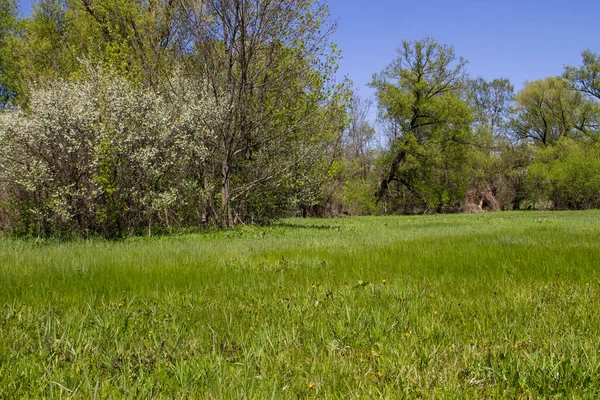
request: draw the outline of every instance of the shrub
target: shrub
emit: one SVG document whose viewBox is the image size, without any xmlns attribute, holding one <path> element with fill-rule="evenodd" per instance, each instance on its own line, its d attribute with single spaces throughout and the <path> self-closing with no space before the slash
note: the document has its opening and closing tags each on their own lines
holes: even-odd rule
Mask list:
<svg viewBox="0 0 600 400">
<path fill-rule="evenodd" d="M 170 102 L 152 90 L 136 88 L 121 77 L 92 70 L 89 77 L 77 82 L 55 81 L 42 88 L 32 89 L 29 110 L 12 109 L 0 114 L 0 180 L 5 188 L 5 194 L 0 200 L 0 220 L 4 227 L 40 235 L 55 232 L 115 234 L 144 229 L 167 229 L 175 225 L 197 224 L 207 185 L 199 177 L 207 151 L 206 144 L 213 138 L 212 123 L 218 119 L 218 112 L 212 97 L 206 94 L 208 89 L 202 82 L 193 82 L 176 75 L 171 84 Z"/>
</svg>

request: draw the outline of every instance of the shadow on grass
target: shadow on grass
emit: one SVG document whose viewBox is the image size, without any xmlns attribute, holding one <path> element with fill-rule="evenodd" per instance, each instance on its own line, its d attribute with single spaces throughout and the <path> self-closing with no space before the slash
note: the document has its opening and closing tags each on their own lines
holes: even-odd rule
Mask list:
<svg viewBox="0 0 600 400">
<path fill-rule="evenodd" d="M 337 225 L 329 224 L 318 224 L 310 223 L 304 224 L 287 222 L 279 221 L 271 221 L 268 226 L 271 227 L 276 227 L 298 229 L 303 229 L 326 230 L 331 230 L 340 231 L 342 230 L 341 226 Z"/>
</svg>

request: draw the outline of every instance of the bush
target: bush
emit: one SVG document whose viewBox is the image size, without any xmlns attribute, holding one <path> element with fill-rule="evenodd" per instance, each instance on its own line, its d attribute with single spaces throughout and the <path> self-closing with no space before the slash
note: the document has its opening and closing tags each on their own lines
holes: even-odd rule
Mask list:
<svg viewBox="0 0 600 400">
<path fill-rule="evenodd" d="M 530 184 L 535 188 L 533 200 L 537 202 L 549 201 L 554 209 L 587 209 L 600 207 L 600 145 L 589 142 L 579 142 L 563 137 L 555 146 L 538 149 L 535 160 L 528 170 Z"/>
<path fill-rule="evenodd" d="M 103 74 L 94 70 L 87 79 L 77 82 L 58 81 L 31 91 L 29 111 L 14 109 L 0 113 L 0 180 L 5 187 L 5 194 L 0 200 L 0 220 L 6 229 L 43 235 L 53 232 L 84 234 L 120 235 L 125 232 L 146 229 L 168 229 L 175 225 L 197 224 L 206 187 L 198 183 L 207 143 L 212 137 L 211 123 L 218 117 L 217 108 L 203 85 L 177 77 L 172 82 L 171 102 L 149 89 L 139 89 L 117 76 Z"/>
</svg>

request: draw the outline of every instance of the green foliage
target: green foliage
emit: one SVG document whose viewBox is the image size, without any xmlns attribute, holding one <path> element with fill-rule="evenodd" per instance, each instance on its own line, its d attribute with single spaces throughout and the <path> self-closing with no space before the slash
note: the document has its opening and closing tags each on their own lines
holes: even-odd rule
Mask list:
<svg viewBox="0 0 600 400">
<path fill-rule="evenodd" d="M 507 141 L 500 141 L 497 145 L 497 151 L 491 158 L 492 162 L 490 171 L 491 185 L 494 190 L 494 194 L 500 205 L 501 209 L 510 209 L 519 210 L 522 206 L 524 202 L 532 197 L 532 181 L 528 176 L 528 168 L 534 158 L 534 147 L 527 143 L 519 143 L 515 145 Z"/>
<path fill-rule="evenodd" d="M 39 398 L 299 398 L 596 398 L 600 393 L 600 356 L 598 352 L 600 292 L 600 214 L 596 211 L 562 213 L 534 212 L 315 220 L 288 219 L 264 228 L 239 227 L 231 231 L 119 241 L 92 240 L 63 243 L 53 241 L 1 239 L 2 278 L 0 284 L 0 397 Z"/>
<path fill-rule="evenodd" d="M 438 44 L 432 38 L 414 42 L 404 42 L 399 51 L 399 57 L 385 70 L 373 80 L 380 109 L 380 118 L 389 123 L 392 136 L 387 170 L 380 184 L 379 198 L 388 193 L 391 182 L 397 182 L 402 186 L 397 186 L 397 191 L 407 191 L 414 199 L 409 207 L 399 204 L 402 211 L 413 211 L 410 207 L 415 205 L 426 210 L 437 211 L 458 209 L 469 185 L 471 169 L 469 163 L 472 146 L 477 143 L 471 127 L 473 119 L 470 108 L 459 96 L 464 85 L 464 60 L 456 58 L 452 47 Z"/>
<path fill-rule="evenodd" d="M 558 209 L 587 209 L 600 207 L 600 151 L 600 145 L 581 143 L 567 138 L 563 138 L 557 142 L 555 146 L 538 150 L 534 161 L 529 168 L 529 179 L 537 189 L 534 200 L 545 202 L 550 201 L 553 208 Z"/>
<path fill-rule="evenodd" d="M 600 56 L 588 50 L 582 52 L 583 65 L 579 67 L 566 67 L 564 76 L 573 84 L 576 89 L 585 94 L 593 97 L 597 100 L 600 100 Z"/>
<path fill-rule="evenodd" d="M 372 102 L 368 99 L 362 97 L 354 92 L 347 114 L 348 122 L 339 142 L 334 148 L 334 160 L 329 168 L 328 175 L 331 179 L 328 185 L 326 197 L 328 201 L 325 204 L 333 215 L 349 214 L 354 215 L 373 215 L 379 212 L 376 202 L 375 192 L 377 185 L 378 175 L 375 164 L 379 151 L 375 146 L 375 130 L 368 121 L 368 115 Z"/>
<path fill-rule="evenodd" d="M 515 97 L 516 107 L 512 123 L 514 131 L 518 138 L 522 140 L 529 140 L 544 145 L 551 145 L 562 137 L 579 138 L 596 137 L 596 130 L 600 116 L 600 109 L 598 105 L 586 98 L 579 92 L 572 90 L 569 82 L 560 77 L 550 77 L 545 79 L 527 83 Z"/>
<path fill-rule="evenodd" d="M 15 51 L 16 43 L 16 36 L 18 31 L 19 25 L 17 17 L 17 4 L 15 0 L 0 0 L 0 109 L 4 108 L 17 95 L 18 85 L 16 74 L 17 72 Z"/>
<path fill-rule="evenodd" d="M 350 215 L 378 215 L 378 208 L 375 196 L 373 195 L 375 187 L 375 180 L 358 176 L 357 178 L 346 181 L 343 187 L 343 200 L 347 207 Z"/>
<path fill-rule="evenodd" d="M 167 84 L 177 60 L 182 54 L 186 40 L 182 4 L 178 2 L 86 1 L 56 0 L 40 0 L 33 5 L 33 15 L 22 20 L 22 26 L 17 33 L 11 35 L 11 45 L 12 69 L 11 82 L 17 93 L 17 103 L 26 106 L 29 98 L 29 89 L 39 84 L 59 79 L 76 80 L 83 78 L 86 72 L 86 62 L 103 65 L 106 72 L 117 73 L 135 84 L 160 89 Z"/>
<path fill-rule="evenodd" d="M 102 63 L 107 69 L 118 73 L 137 85 L 143 85 L 157 89 L 162 88 L 167 82 L 178 59 L 180 59 L 189 36 L 186 30 L 188 26 L 185 17 L 185 4 L 181 2 L 163 1 L 139 2 L 124 0 L 114 0 L 112 1 L 81 1 L 69 3 L 70 11 L 74 17 L 74 26 L 85 39 L 80 48 L 83 55 L 95 63 Z"/>
<path fill-rule="evenodd" d="M 64 0 L 40 0 L 33 5 L 33 14 L 30 18 L 24 19 L 22 33 L 18 38 L 18 46 L 14 46 L 18 59 L 18 65 L 19 69 L 18 78 L 19 91 L 16 103 L 26 107 L 28 103 L 30 89 L 39 85 L 43 86 L 46 82 L 61 79 L 69 80 L 81 67 L 78 58 L 84 55 L 78 52 L 78 44 L 83 39 L 74 27 L 74 19 Z"/>
<path fill-rule="evenodd" d="M 508 79 L 495 79 L 491 81 L 487 81 L 482 78 L 468 81 L 466 91 L 466 96 L 468 104 L 472 107 L 476 124 L 475 128 L 480 136 L 487 136 L 488 138 L 498 136 L 508 136 L 508 120 L 512 112 L 513 94 L 514 90 L 513 86 Z"/>
</svg>

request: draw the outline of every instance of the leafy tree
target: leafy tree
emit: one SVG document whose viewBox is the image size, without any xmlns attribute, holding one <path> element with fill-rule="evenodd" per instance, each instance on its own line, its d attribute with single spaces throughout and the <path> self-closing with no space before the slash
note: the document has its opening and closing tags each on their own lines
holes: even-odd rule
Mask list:
<svg viewBox="0 0 600 400">
<path fill-rule="evenodd" d="M 18 88 L 18 80 L 16 76 L 17 69 L 14 49 L 16 44 L 16 37 L 18 29 L 17 8 L 17 4 L 15 0 L 0 0 L 0 109 L 4 108 L 9 102 L 15 98 Z"/>
<path fill-rule="evenodd" d="M 129 81 L 158 89 L 164 89 L 164 85 L 168 83 L 170 74 L 175 63 L 187 50 L 190 38 L 185 12 L 186 7 L 191 5 L 184 2 L 163 0 L 146 2 L 142 1 L 117 0 L 111 1 L 70 0 L 70 8 L 77 29 L 86 39 L 80 50 L 86 57 L 94 62 L 100 62 L 111 70 L 127 77 Z"/>
<path fill-rule="evenodd" d="M 80 67 L 78 59 L 83 54 L 78 54 L 74 49 L 73 43 L 80 40 L 73 28 L 72 16 L 69 12 L 66 3 L 62 0 L 41 0 L 33 5 L 33 16 L 23 21 L 23 34 L 21 38 L 19 47 L 20 85 L 22 89 L 20 104 L 26 103 L 28 98 L 28 89 L 38 84 L 53 80 L 70 78 Z"/>
<path fill-rule="evenodd" d="M 569 80 L 577 90 L 598 100 L 600 100 L 600 56 L 588 50 L 582 52 L 583 65 L 579 67 L 566 67 L 565 72 L 565 78 Z"/>
<path fill-rule="evenodd" d="M 107 72 L 116 72 L 134 84 L 148 86 L 166 93 L 169 80 L 177 60 L 185 54 L 189 41 L 185 34 L 188 30 L 181 2 L 165 1 L 139 2 L 126 0 L 108 1 L 74 0 L 40 0 L 33 5 L 33 15 L 23 20 L 19 34 L 12 36 L 11 52 L 15 61 L 14 73 L 12 78 L 19 90 L 19 103 L 25 105 L 28 101 L 28 89 L 40 83 L 59 79 L 76 80 L 86 75 L 87 67 L 81 60 L 88 60 L 95 64 L 102 64 Z"/>
<path fill-rule="evenodd" d="M 349 114 L 349 124 L 343 137 L 344 141 L 344 151 L 347 157 L 358 159 L 363 170 L 366 174 L 368 166 L 372 163 L 372 147 L 375 136 L 375 131 L 368 121 L 368 117 L 372 104 L 372 100 L 368 98 L 364 98 L 355 93 L 352 98 L 351 110 Z"/>
<path fill-rule="evenodd" d="M 536 159 L 528 169 L 530 185 L 534 190 L 532 194 L 532 200 L 538 203 L 545 203 L 550 202 L 548 205 L 556 209 L 587 209 L 600 207 L 600 162 L 600 147 L 597 143 L 592 145 L 579 142 L 569 138 L 563 137 L 556 142 L 555 146 L 548 146 L 537 150 Z"/>
<path fill-rule="evenodd" d="M 490 158 L 491 163 L 487 173 L 487 178 L 495 197 L 499 203 L 501 209 L 520 209 L 524 201 L 531 198 L 533 189 L 531 180 L 528 177 L 528 169 L 534 158 L 534 147 L 529 143 L 523 142 L 513 143 L 508 138 L 503 138 L 494 144 L 494 152 Z"/>
<path fill-rule="evenodd" d="M 189 73 L 207 78 L 215 95 L 215 100 L 226 112 L 217 131 L 217 141 L 212 151 L 213 157 L 205 167 L 205 180 L 216 190 L 206 212 L 221 226 L 230 226 L 252 211 L 247 208 L 261 201 L 250 201 L 254 196 L 267 200 L 261 193 L 297 193 L 301 182 L 294 182 L 293 171 L 303 166 L 317 165 L 327 147 L 327 143 L 338 137 L 343 128 L 344 97 L 340 87 L 335 85 L 333 79 L 338 51 L 327 41 L 334 28 L 324 24 L 328 8 L 319 1 L 309 0 L 286 1 L 211 0 L 186 7 L 193 44 L 193 52 L 187 60 Z M 269 208 L 282 210 L 283 202 L 277 201 Z"/>
<path fill-rule="evenodd" d="M 579 92 L 572 90 L 569 82 L 560 77 L 550 77 L 546 79 L 528 82 L 515 97 L 515 113 L 512 124 L 516 137 L 521 140 L 526 140 L 543 145 L 553 144 L 562 137 L 594 137 L 598 126 L 599 110 L 598 105 L 587 99 Z"/>
<path fill-rule="evenodd" d="M 452 47 L 439 44 L 430 38 L 413 42 L 404 42 L 398 50 L 398 57 L 382 72 L 374 77 L 372 84 L 375 88 L 380 111 L 380 118 L 394 128 L 390 151 L 385 158 L 385 173 L 379 186 L 378 195 L 380 199 L 388 192 L 392 183 L 396 181 L 398 190 L 408 190 L 414 207 L 441 211 L 448 207 L 456 208 L 464 196 L 469 183 L 469 153 L 475 140 L 471 127 L 472 115 L 468 105 L 459 97 L 465 85 L 465 60 L 456 57 Z"/>
<path fill-rule="evenodd" d="M 373 214 L 377 212 L 376 200 L 374 193 L 377 187 L 377 174 L 375 170 L 375 161 L 377 154 L 375 147 L 375 130 L 368 121 L 369 112 L 372 105 L 372 100 L 354 93 L 348 112 L 348 124 L 342 135 L 336 159 L 331 171 L 333 180 L 329 183 L 330 201 L 328 206 L 332 208 L 333 214 L 347 214 L 356 215 Z"/>
<path fill-rule="evenodd" d="M 476 125 L 476 130 L 482 130 L 485 135 L 508 137 L 507 127 L 511 114 L 513 104 L 514 88 L 508 79 L 495 79 L 491 81 L 487 81 L 482 78 L 468 81 L 467 90 L 467 102 L 474 110 L 474 114 Z"/>
<path fill-rule="evenodd" d="M 511 141 L 510 125 L 513 109 L 513 87 L 508 79 L 495 79 L 489 82 L 482 78 L 469 81 L 466 91 L 466 98 L 473 111 L 475 120 L 473 129 L 478 139 L 477 151 L 472 152 L 473 173 L 470 192 L 470 197 L 490 200 L 495 199 L 499 208 L 514 207 L 520 202 L 523 190 L 522 182 L 526 177 L 525 169 L 529 161 L 523 166 L 522 148 Z"/>
</svg>

